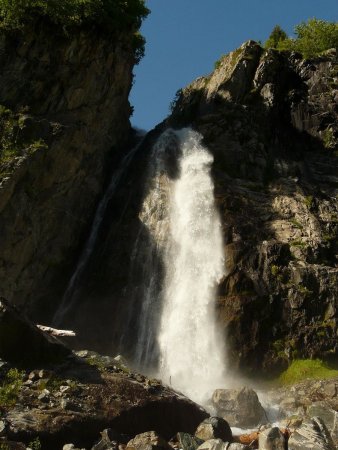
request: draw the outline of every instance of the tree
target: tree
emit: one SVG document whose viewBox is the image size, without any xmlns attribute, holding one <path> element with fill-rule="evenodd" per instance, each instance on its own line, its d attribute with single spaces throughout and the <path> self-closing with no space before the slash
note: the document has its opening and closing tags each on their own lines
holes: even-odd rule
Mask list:
<svg viewBox="0 0 338 450">
<path fill-rule="evenodd" d="M 277 49 L 280 42 L 286 40 L 288 37 L 285 31 L 278 25 L 276 25 L 272 31 L 267 41 L 265 42 L 264 47 L 267 48 L 273 48 Z"/>
<path fill-rule="evenodd" d="M 338 47 L 338 23 L 328 22 L 314 18 L 307 21 L 309 22 L 303 22 L 295 26 L 295 38 L 288 38 L 285 32 L 278 26 L 274 28 L 269 38 L 265 44 L 265 48 L 275 48 L 279 50 L 283 50 L 296 51 L 302 54 L 306 58 L 312 58 L 329 49 Z"/>
</svg>

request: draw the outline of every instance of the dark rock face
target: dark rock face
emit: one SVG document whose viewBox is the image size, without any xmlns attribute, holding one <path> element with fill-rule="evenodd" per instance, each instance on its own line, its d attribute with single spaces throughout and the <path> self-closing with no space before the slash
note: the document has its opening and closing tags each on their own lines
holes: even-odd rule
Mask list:
<svg viewBox="0 0 338 450">
<path fill-rule="evenodd" d="M 48 365 L 63 362 L 66 357 L 72 352 L 54 338 L 44 333 L 18 313 L 15 309 L 8 304 L 2 299 L 0 299 L 0 358 L 17 365 L 21 366 Z"/>
<path fill-rule="evenodd" d="M 228 337 L 229 356 L 235 366 L 247 372 L 273 375 L 287 365 L 292 358 L 313 357 L 336 359 L 338 350 L 336 329 L 338 316 L 337 307 L 337 216 L 338 159 L 337 76 L 336 51 L 331 51 L 314 61 L 305 61 L 298 55 L 271 50 L 265 51 L 253 42 L 248 42 L 239 49 L 222 59 L 217 69 L 210 76 L 198 79 L 181 92 L 168 124 L 176 126 L 191 125 L 204 136 L 205 143 L 214 156 L 215 193 L 223 223 L 227 275 L 219 286 L 218 315 Z"/>
<path fill-rule="evenodd" d="M 121 154 L 130 132 L 129 116 L 130 112 L 128 97 L 131 84 L 134 59 L 132 45 L 133 31 L 113 37 L 102 34 L 96 29 L 82 29 L 74 30 L 65 35 L 61 29 L 43 20 L 37 20 L 34 26 L 14 33 L 0 32 L 0 102 L 19 116 L 18 135 L 36 141 L 43 140 L 47 147 L 42 150 L 21 155 L 1 164 L 0 185 L 0 268 L 1 294 L 16 304 L 25 307 L 33 317 L 48 317 L 62 296 L 77 258 L 80 247 L 87 234 L 105 181 Z"/>
</svg>

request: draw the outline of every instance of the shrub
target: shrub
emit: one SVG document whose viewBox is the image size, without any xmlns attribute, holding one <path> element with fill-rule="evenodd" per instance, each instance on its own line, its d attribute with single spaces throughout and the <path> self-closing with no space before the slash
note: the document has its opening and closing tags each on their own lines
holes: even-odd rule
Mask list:
<svg viewBox="0 0 338 450">
<path fill-rule="evenodd" d="M 307 21 L 307 23 L 303 22 L 296 26 L 295 29 L 296 38 L 287 38 L 282 30 L 277 25 L 264 45 L 267 48 L 276 48 L 279 50 L 283 50 L 296 51 L 302 54 L 306 58 L 311 58 L 316 56 L 329 49 L 338 47 L 338 23 L 328 22 L 314 18 Z"/>
<path fill-rule="evenodd" d="M 265 42 L 264 47 L 267 48 L 273 48 L 277 49 L 279 44 L 283 41 L 287 39 L 288 37 L 285 31 L 278 25 L 276 25 L 272 31 L 267 41 Z"/>
<path fill-rule="evenodd" d="M 22 372 L 17 369 L 10 369 L 8 372 L 2 385 L 0 388 L 0 406 L 11 406 L 15 404 L 17 400 L 18 395 L 23 382 L 24 372 Z"/>
<path fill-rule="evenodd" d="M 126 1 L 122 0 L 0 0 L 0 13 L 2 26 L 13 28 L 19 27 L 23 25 L 36 14 L 43 16 L 48 16 L 54 23 L 58 23 L 64 25 L 76 25 L 84 23 L 96 23 L 109 29 L 117 28 L 122 29 L 129 27 L 139 28 L 141 24 L 142 19 L 148 15 L 149 11 L 146 7 L 143 0 L 130 0 Z"/>
</svg>

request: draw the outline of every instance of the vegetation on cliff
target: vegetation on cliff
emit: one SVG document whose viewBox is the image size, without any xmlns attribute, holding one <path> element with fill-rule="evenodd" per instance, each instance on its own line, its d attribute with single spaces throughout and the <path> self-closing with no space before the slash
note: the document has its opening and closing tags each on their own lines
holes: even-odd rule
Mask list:
<svg viewBox="0 0 338 450">
<path fill-rule="evenodd" d="M 137 63 L 143 55 L 145 40 L 137 31 L 139 28 L 143 19 L 149 14 L 149 10 L 145 5 L 144 0 L 130 0 L 126 1 L 122 0 L 0 0 L 0 26 L 4 29 L 16 29 L 21 28 L 38 16 L 47 17 L 54 23 L 61 26 L 68 31 L 72 27 L 82 25 L 97 25 L 104 33 L 113 33 L 128 30 L 134 30 L 134 40 L 133 44 Z"/>
<path fill-rule="evenodd" d="M 338 47 L 338 23 L 329 22 L 313 18 L 308 21 L 307 23 L 303 22 L 295 26 L 295 30 L 296 38 L 288 38 L 286 33 L 284 32 L 278 24 L 273 30 L 265 44 L 265 48 L 274 48 L 278 50 L 286 50 L 299 52 L 306 58 L 312 58 L 329 49 Z"/>
<path fill-rule="evenodd" d="M 324 379 L 336 377 L 338 376 L 338 371 L 330 368 L 322 361 L 318 359 L 307 359 L 303 360 L 294 360 L 285 372 L 282 373 L 279 379 L 282 384 L 294 384 L 299 382 L 305 379 Z"/>
</svg>

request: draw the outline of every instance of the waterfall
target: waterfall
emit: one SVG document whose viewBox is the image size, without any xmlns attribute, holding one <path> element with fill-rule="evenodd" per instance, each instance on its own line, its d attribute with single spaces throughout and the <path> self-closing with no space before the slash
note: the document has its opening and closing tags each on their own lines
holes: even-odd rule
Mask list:
<svg viewBox="0 0 338 450">
<path fill-rule="evenodd" d="M 157 338 L 158 375 L 165 381 L 181 391 L 197 402 L 204 403 L 215 388 L 224 385 L 225 351 L 222 338 L 218 333 L 215 314 L 215 301 L 217 284 L 224 275 L 224 259 L 220 220 L 214 200 L 214 188 L 210 171 L 213 157 L 201 142 L 202 136 L 187 128 L 179 131 L 168 130 L 162 134 L 155 145 L 150 159 L 149 184 L 148 193 L 144 201 L 140 217 L 153 239 L 159 256 L 163 264 L 162 285 L 155 294 L 149 291 L 143 302 L 139 343 L 144 347 L 152 324 L 158 321 Z"/>
</svg>

